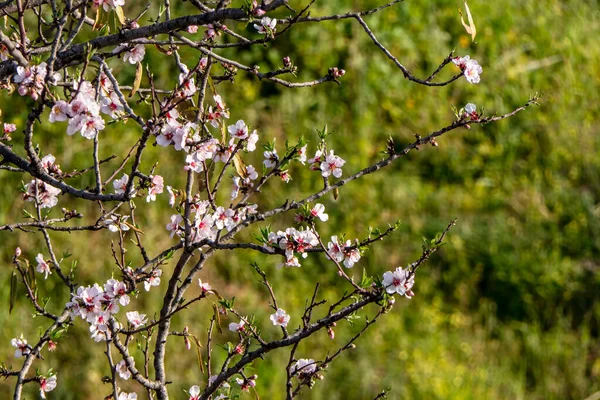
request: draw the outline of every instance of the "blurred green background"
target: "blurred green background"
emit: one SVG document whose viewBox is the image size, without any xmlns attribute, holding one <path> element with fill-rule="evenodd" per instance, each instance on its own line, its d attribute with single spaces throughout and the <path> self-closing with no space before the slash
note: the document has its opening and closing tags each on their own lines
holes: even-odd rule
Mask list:
<svg viewBox="0 0 600 400">
<path fill-rule="evenodd" d="M 330 220 L 322 225 L 322 235 L 346 233 L 350 238 L 365 236 L 368 228 L 402 220 L 400 228 L 392 237 L 375 245 L 351 272 L 376 275 L 418 259 L 422 237 L 432 238 L 455 217 L 459 219 L 442 250 L 418 272 L 414 300 L 398 299 L 396 306 L 357 343 L 358 347 L 334 362 L 313 389 L 303 391 L 302 399 L 369 399 L 390 386 L 392 399 L 598 399 L 600 388 L 600 146 L 598 133 L 600 68 L 600 14 L 597 0 L 470 1 L 478 34 L 474 45 L 461 26 L 457 9 L 459 1 L 407 1 L 365 19 L 382 43 L 417 76 L 426 77 L 452 49 L 477 59 L 485 69 L 479 86 L 462 79 L 445 88 L 429 88 L 410 83 L 372 43 L 355 20 L 298 25 L 269 46 L 226 50 L 220 53 L 266 71 L 278 68 L 288 54 L 299 68 L 299 81 L 324 76 L 329 67 L 338 66 L 348 71 L 341 84 L 291 90 L 239 74 L 234 85 L 223 83 L 216 87 L 232 110 L 231 121 L 246 119 L 266 139 L 276 137 L 280 153 L 285 140 L 309 139 L 309 157 L 317 145 L 315 130 L 326 125 L 335 132 L 329 146 L 346 159 L 345 176 L 381 158 L 388 136 L 401 145 L 452 122 L 452 109 L 473 101 L 490 114 L 507 112 L 523 104 L 535 91 L 543 94 L 540 105 L 499 123 L 453 132 L 440 138 L 438 148 L 426 146 L 383 171 L 343 187 L 338 200 L 323 198 Z M 323 256 L 309 257 L 300 269 L 276 269 L 280 261 L 249 252 L 229 253 L 213 258 L 200 276 L 227 297 L 235 296 L 239 311 L 257 316 L 267 337 L 275 338 L 279 332 L 269 323 L 268 295 L 248 263 L 255 260 L 268 274 L 295 327 L 316 282 L 322 282 L 322 296 L 332 301 L 346 289 Z M 79 320 L 53 353 L 43 352 L 45 360 L 35 363 L 40 370 L 57 369 L 59 386 L 49 396 L 56 399 L 102 398 L 111 391 L 100 379 L 109 373 L 101 345 L 89 340 L 86 324 Z M 1 232 L 1 270 L 0 357 L 7 365 L 20 366 L 8 342 L 22 332 L 31 343 L 48 322 L 31 316 L 32 308 L 21 295 L 11 316 L 8 311 L 11 258 L 17 244 L 31 262 L 39 251 L 45 253 L 40 233 Z M 110 231 L 78 234 L 52 233 L 58 254 L 69 249 L 79 263 L 77 281 L 81 284 L 104 282 L 117 272 L 110 255 Z M 91 141 L 65 135 L 65 126 L 43 124 L 34 135 L 44 151 L 56 155 L 65 172 L 91 164 Z M 172 398 L 184 398 L 183 390 L 194 384 L 206 385 L 193 351 L 186 352 L 181 339 L 170 340 L 168 365 Z M 319 179 L 305 167 L 294 166 L 289 185 L 273 180 L 257 201 L 262 210 L 308 195 L 319 188 Z M 138 222 L 152 256 L 173 243 L 163 229 L 171 213 L 163 194 L 155 205 L 137 201 Z M 254 365 L 258 392 L 263 399 L 283 399 L 287 351 L 280 350 Z M 323 359 L 363 326 L 363 319 L 353 326 L 340 322 L 333 341 L 323 331 L 298 349 L 297 357 Z M 4 190 L 0 193 L 0 224 L 23 220 L 21 210 L 34 208 L 17 197 L 20 175 L 1 171 Z M 143 166 L 146 171 L 156 162 L 167 184 L 183 189 L 182 154 L 154 147 L 149 149 Z M 141 132 L 131 121 L 125 126 L 111 125 L 101 136 L 101 157 L 124 156 Z M 175 318 L 172 329 L 181 330 L 185 324 L 203 341 L 212 306 L 208 301 Z M 30 100 L 1 93 L 2 120 L 22 127 Z M 172 84 L 175 61 L 148 46 L 145 62 L 152 64 L 159 86 Z M 372 8 L 380 1 L 318 1 L 312 9 L 312 16 Z M 49 310 L 58 311 L 70 297 L 54 276 L 40 284 L 40 295 L 50 297 Z M 140 309 L 151 315 L 158 313 L 166 285 L 140 295 L 127 310 Z M 84 223 L 96 221 L 97 206 L 63 196 L 51 215 L 58 216 L 61 205 L 75 208 L 86 215 Z M 115 60 L 110 64 L 126 83 L 133 81 L 134 67 Z M 292 213 L 273 221 L 273 230 L 292 226 Z M 0 397 L 6 398 L 13 388 L 13 379 L 0 383 Z M 145 398 L 139 386 L 129 381 L 119 385 Z M 137 266 L 141 260 L 130 242 L 128 258 Z M 94 182 L 91 174 L 70 181 L 83 186 Z M 245 159 L 247 164 L 261 164 L 258 151 Z M 135 15 L 142 5 L 127 4 L 126 15 Z M 251 37 L 259 37 L 251 27 L 237 26 Z M 183 51 L 190 67 L 197 53 Z M 441 77 L 450 77 L 457 70 L 450 65 Z M 251 240 L 256 228 L 238 238 Z M 174 15 L 189 11 L 185 2 Z M 37 388 L 29 386 L 27 394 L 34 398 Z M 235 339 L 226 332 L 219 342 Z M 372 316 L 376 309 L 367 309 L 362 315 Z M 305 2 L 290 1 L 298 10 Z M 146 14 L 155 18 L 157 5 Z M 14 133 L 16 147 L 22 139 Z"/>
</svg>

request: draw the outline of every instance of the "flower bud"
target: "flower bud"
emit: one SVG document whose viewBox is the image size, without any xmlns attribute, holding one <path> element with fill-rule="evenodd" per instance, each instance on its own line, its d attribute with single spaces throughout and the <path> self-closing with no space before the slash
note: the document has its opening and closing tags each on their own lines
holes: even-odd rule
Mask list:
<svg viewBox="0 0 600 400">
<path fill-rule="evenodd" d="M 49 340 L 48 343 L 48 350 L 51 352 L 55 351 L 57 347 L 57 345 L 55 341 Z"/>
<path fill-rule="evenodd" d="M 20 246 L 19 248 L 18 246 L 15 250 L 15 257 L 20 257 L 22 253 Z"/>
<path fill-rule="evenodd" d="M 283 61 L 284 68 L 285 67 L 290 67 L 291 65 L 291 60 L 289 56 L 285 56 L 287 57 L 284 57 L 282 61 Z"/>
</svg>

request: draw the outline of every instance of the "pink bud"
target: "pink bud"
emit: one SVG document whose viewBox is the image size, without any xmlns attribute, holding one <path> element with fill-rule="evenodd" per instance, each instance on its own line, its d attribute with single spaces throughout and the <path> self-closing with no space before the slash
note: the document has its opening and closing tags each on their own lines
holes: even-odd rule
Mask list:
<svg viewBox="0 0 600 400">
<path fill-rule="evenodd" d="M 48 350 L 51 352 L 55 351 L 57 347 L 57 343 L 51 340 L 48 343 Z"/>
<path fill-rule="evenodd" d="M 22 253 L 21 249 L 19 248 L 21 247 L 17 247 L 15 250 L 15 257 L 20 257 Z"/>
<path fill-rule="evenodd" d="M 331 338 L 329 339 L 334 339 L 335 335 L 335 333 L 331 327 L 328 327 L 327 330 L 328 336 Z"/>
</svg>

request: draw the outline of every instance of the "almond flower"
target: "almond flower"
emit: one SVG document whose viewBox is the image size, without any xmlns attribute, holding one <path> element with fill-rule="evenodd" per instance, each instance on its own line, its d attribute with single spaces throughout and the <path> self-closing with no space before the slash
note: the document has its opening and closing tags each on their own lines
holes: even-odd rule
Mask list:
<svg viewBox="0 0 600 400">
<path fill-rule="evenodd" d="M 311 374 L 316 371 L 316 362 L 312 359 L 298 359 L 297 362 L 293 364 L 291 370 L 292 374 L 297 374 L 306 376 Z"/>
<path fill-rule="evenodd" d="M 464 108 L 464 114 L 463 116 L 471 120 L 477 120 L 479 119 L 479 115 L 477 111 L 476 105 L 472 103 L 468 103 Z"/>
<path fill-rule="evenodd" d="M 139 44 L 135 46 L 131 49 L 131 50 L 125 53 L 123 57 L 123 61 L 128 62 L 131 64 L 135 64 L 142 61 L 144 57 L 145 53 L 145 48 L 143 44 Z"/>
<path fill-rule="evenodd" d="M 410 274 L 410 279 L 408 269 L 404 270 L 402 267 L 398 267 L 395 271 L 388 271 L 383 274 L 383 279 L 382 283 L 387 293 L 392 294 L 397 293 L 401 295 L 404 295 L 408 298 L 415 296 L 411 289 L 414 284 L 414 274 Z"/>
<path fill-rule="evenodd" d="M 46 274 L 45 275 L 44 279 L 48 279 L 48 275 L 52 273 L 51 270 L 50 265 L 45 261 L 43 255 L 39 253 L 35 259 L 36 260 L 38 264 L 36 268 L 37 273 L 38 272 Z"/>
<path fill-rule="evenodd" d="M 28 344 L 27 345 L 27 340 L 23 337 L 23 333 L 19 338 L 13 338 L 11 341 L 11 345 L 16 348 L 15 352 L 14 354 L 15 358 L 19 358 L 30 353 L 30 348 Z"/>
<path fill-rule="evenodd" d="M 276 29 L 277 20 L 276 19 L 272 19 L 268 17 L 263 17 L 260 22 L 260 25 L 254 23 L 254 27 L 259 33 L 268 35 L 272 35 L 275 33 Z"/>
<path fill-rule="evenodd" d="M 40 394 L 41 398 L 45 399 L 46 398 L 45 393 L 49 392 L 55 389 L 57 385 L 57 380 L 56 375 L 52 375 L 48 377 L 41 377 L 40 382 Z"/>
<path fill-rule="evenodd" d="M 270 319 L 274 326 L 278 326 L 287 327 L 288 324 L 290 320 L 290 316 L 286 313 L 286 311 L 280 308 L 278 308 L 275 314 L 270 315 Z"/>
<path fill-rule="evenodd" d="M 233 137 L 241 140 L 249 138 L 248 127 L 243 120 L 238 120 L 235 125 L 229 125 L 228 130 L 229 134 Z"/>
<path fill-rule="evenodd" d="M 126 380 L 130 379 L 131 375 L 131 373 L 128 369 L 125 360 L 123 360 L 117 364 L 116 369 L 119 375 L 122 379 Z"/>
<path fill-rule="evenodd" d="M 329 216 L 324 212 L 325 208 L 323 204 L 317 203 L 310 211 L 310 213 L 313 218 L 318 218 L 322 221 L 324 222 L 328 220 Z"/>
<path fill-rule="evenodd" d="M 156 199 L 156 195 L 159 194 L 163 193 L 164 189 L 164 180 L 162 176 L 158 175 L 152 175 L 150 176 L 151 180 L 151 186 L 148 190 L 148 194 L 146 198 L 147 203 L 148 202 L 157 200 Z"/>
<path fill-rule="evenodd" d="M 211 285 L 210 284 L 206 282 L 202 282 L 202 280 L 200 279 L 198 279 L 198 283 L 203 293 L 207 293 L 212 291 Z"/>
<path fill-rule="evenodd" d="M 195 386 L 190 387 L 189 392 L 189 396 L 190 394 L 189 400 L 198 400 L 199 398 L 200 393 L 200 389 L 198 385 L 193 385 Z"/>
<path fill-rule="evenodd" d="M 25 185 L 26 192 L 24 195 L 24 199 L 27 201 L 32 201 L 36 200 L 40 205 L 41 208 L 50 208 L 55 206 L 58 202 L 57 196 L 61 193 L 61 190 L 47 184 L 39 180 L 35 179 Z"/>
<path fill-rule="evenodd" d="M 245 328 L 245 321 L 241 320 L 239 321 L 241 322 L 237 323 L 233 322 L 229 324 L 229 330 L 233 332 L 243 332 Z"/>
<path fill-rule="evenodd" d="M 153 271 L 149 279 L 145 281 L 144 282 L 144 286 L 146 291 L 149 291 L 152 286 L 157 286 L 159 285 L 161 281 L 160 277 L 162 276 L 162 270 L 158 269 L 154 271 Z"/>
<path fill-rule="evenodd" d="M 137 394 L 135 393 L 129 393 L 121 392 L 119 395 L 118 400 L 137 400 Z"/>
<path fill-rule="evenodd" d="M 139 328 L 147 323 L 147 319 L 145 314 L 141 314 L 137 311 L 126 312 L 126 316 L 129 322 L 133 325 L 135 329 Z"/>
<path fill-rule="evenodd" d="M 480 75 L 483 71 L 482 67 L 480 66 L 476 60 L 469 60 L 466 64 L 465 71 L 464 69 L 464 74 L 468 82 L 473 83 L 479 83 L 480 81 Z"/>
<path fill-rule="evenodd" d="M 123 174 L 123 176 L 119 179 L 115 179 L 113 182 L 113 186 L 116 194 L 124 194 L 129 180 L 129 178 L 128 174 Z"/>
<path fill-rule="evenodd" d="M 266 168 L 271 168 L 275 167 L 278 163 L 279 161 L 279 157 L 276 150 L 275 149 L 272 151 L 265 151 L 263 155 L 264 155 L 265 159 L 263 163 Z"/>
<path fill-rule="evenodd" d="M 323 177 L 327 177 L 331 175 L 337 178 L 340 178 L 342 174 L 342 170 L 341 167 L 345 164 L 345 160 L 338 156 L 334 155 L 334 151 L 331 149 L 330 153 L 320 165 L 320 169 Z"/>
<path fill-rule="evenodd" d="M 16 126 L 15 124 L 5 123 L 3 125 L 3 130 L 4 134 L 8 134 L 13 132 L 16 130 Z"/>
</svg>

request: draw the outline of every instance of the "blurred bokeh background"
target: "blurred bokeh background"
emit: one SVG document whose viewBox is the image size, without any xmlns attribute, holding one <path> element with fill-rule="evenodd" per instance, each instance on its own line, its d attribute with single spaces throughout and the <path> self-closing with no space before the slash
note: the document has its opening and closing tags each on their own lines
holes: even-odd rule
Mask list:
<svg viewBox="0 0 600 400">
<path fill-rule="evenodd" d="M 406 81 L 392 63 L 374 46 L 354 19 L 299 25 L 268 46 L 225 50 L 220 53 L 266 71 L 278 68 L 288 54 L 299 68 L 298 80 L 309 80 L 326 74 L 328 67 L 338 66 L 348 71 L 341 84 L 291 90 L 239 74 L 234 85 L 223 83 L 216 87 L 232 110 L 231 122 L 243 118 L 259 131 L 262 141 L 276 136 L 278 146 L 306 137 L 311 156 L 318 140 L 314 130 L 327 124 L 331 132 L 330 147 L 346 160 L 345 176 L 379 159 L 390 135 L 400 145 L 452 122 L 451 106 L 461 107 L 469 101 L 484 107 L 488 114 L 508 112 L 524 103 L 534 92 L 542 93 L 541 104 L 500 123 L 453 132 L 438 139 L 439 147 L 424 147 L 379 173 L 344 186 L 337 201 L 330 197 L 322 199 L 331 218 L 323 227 L 323 235 L 345 233 L 351 238 L 365 236 L 369 227 L 382 227 L 401 219 L 399 231 L 371 248 L 352 272 L 376 275 L 419 258 L 422 238 L 432 238 L 455 217 L 459 219 L 442 250 L 418 272 L 414 300 L 398 299 L 396 306 L 357 343 L 358 347 L 334 362 L 313 389 L 302 394 L 301 399 L 369 399 L 390 386 L 392 399 L 597 399 L 600 392 L 600 142 L 598 123 L 600 98 L 600 14 L 597 0 L 475 1 L 469 3 L 479 33 L 473 44 L 460 23 L 457 0 L 408 1 L 365 18 L 379 40 L 417 76 L 426 77 L 451 50 L 477 59 L 484 69 L 481 83 L 474 86 L 462 79 L 444 88 L 425 87 Z M 321 282 L 322 296 L 331 300 L 347 289 L 324 257 L 309 257 L 300 269 L 276 269 L 280 261 L 249 252 L 229 253 L 213 258 L 200 276 L 226 296 L 235 296 L 239 311 L 256 315 L 268 337 L 278 334 L 268 321 L 268 296 L 249 264 L 255 260 L 268 274 L 283 306 L 297 322 L 316 282 Z M 36 364 L 43 373 L 50 367 L 58 371 L 58 388 L 48 396 L 57 399 L 103 398 L 111 389 L 100 380 L 109 373 L 101 345 L 89 340 L 87 325 L 78 320 L 55 351 Z M 44 249 L 41 233 L 0 232 L 0 304 L 0 360 L 17 367 L 9 339 L 23 333 L 30 342 L 49 324 L 41 318 L 31 319 L 32 308 L 21 295 L 11 316 L 8 311 L 12 253 L 18 244 L 30 261 Z M 111 261 L 110 244 L 113 234 L 105 231 L 80 234 L 52 233 L 58 254 L 69 249 L 77 263 L 77 283 L 104 282 L 117 272 Z M 42 124 L 34 135 L 44 152 L 56 155 L 64 171 L 90 166 L 92 142 L 77 136 L 67 137 L 64 124 Z M 154 204 L 137 201 L 138 222 L 152 255 L 173 243 L 163 229 L 171 213 L 165 194 Z M 168 364 L 173 398 L 185 398 L 181 389 L 206 382 L 198 367 L 194 350 L 187 352 L 178 337 L 170 342 Z M 286 199 L 298 199 L 318 189 L 320 180 L 306 168 L 293 167 L 290 184 L 273 181 L 258 199 L 261 210 L 279 205 Z M 254 365 L 258 392 L 263 399 L 282 399 L 288 351 L 278 351 Z M 29 178 L 1 171 L 0 224 L 23 220 L 22 209 L 33 210 L 17 193 L 21 181 Z M 339 323 L 334 341 L 323 332 L 299 349 L 298 357 L 321 359 L 354 334 L 375 310 L 367 309 L 356 326 Z M 147 152 L 144 169 L 158 162 L 158 171 L 172 187 L 183 188 L 182 153 L 154 147 Z M 124 126 L 111 125 L 101 136 L 101 157 L 123 156 L 139 135 L 139 129 L 131 122 Z M 208 301 L 174 319 L 173 329 L 181 330 L 185 324 L 204 341 L 212 304 Z M 1 120 L 22 126 L 31 100 L 0 93 Z M 145 62 L 151 64 L 159 86 L 172 84 L 175 61 L 148 46 Z M 372 8 L 382 2 L 332 0 L 315 3 L 312 16 Z M 54 276 L 39 285 L 40 295 L 49 297 L 49 310 L 58 311 L 70 297 Z M 150 315 L 158 313 L 166 285 L 140 295 L 128 309 L 142 309 Z M 97 206 L 62 196 L 52 215 L 58 215 L 60 207 L 77 208 L 89 223 L 98 218 Z M 135 67 L 113 60 L 110 64 L 126 83 L 132 82 Z M 275 230 L 292 225 L 291 213 L 272 222 Z M 0 382 L 0 397 L 7 398 L 15 381 Z M 120 386 L 145 398 L 140 388 L 128 380 Z M 126 15 L 135 15 L 144 5 L 127 2 Z M 138 266 L 141 259 L 130 242 L 129 261 Z M 83 186 L 94 181 L 91 174 L 71 181 Z M 246 163 L 260 165 L 260 153 L 248 155 Z M 184 50 L 191 67 L 198 55 Z M 243 32 L 257 37 L 252 27 L 237 26 Z M 173 13 L 191 12 L 186 2 Z M 159 4 L 155 4 L 147 15 L 155 18 Z M 234 338 L 227 333 L 218 339 L 223 343 Z M 451 65 L 441 78 L 457 72 Z M 289 4 L 298 9 L 304 2 L 293 0 Z M 251 241 L 254 230 L 239 237 Z M 36 387 L 26 392 L 34 399 Z"/>
</svg>

